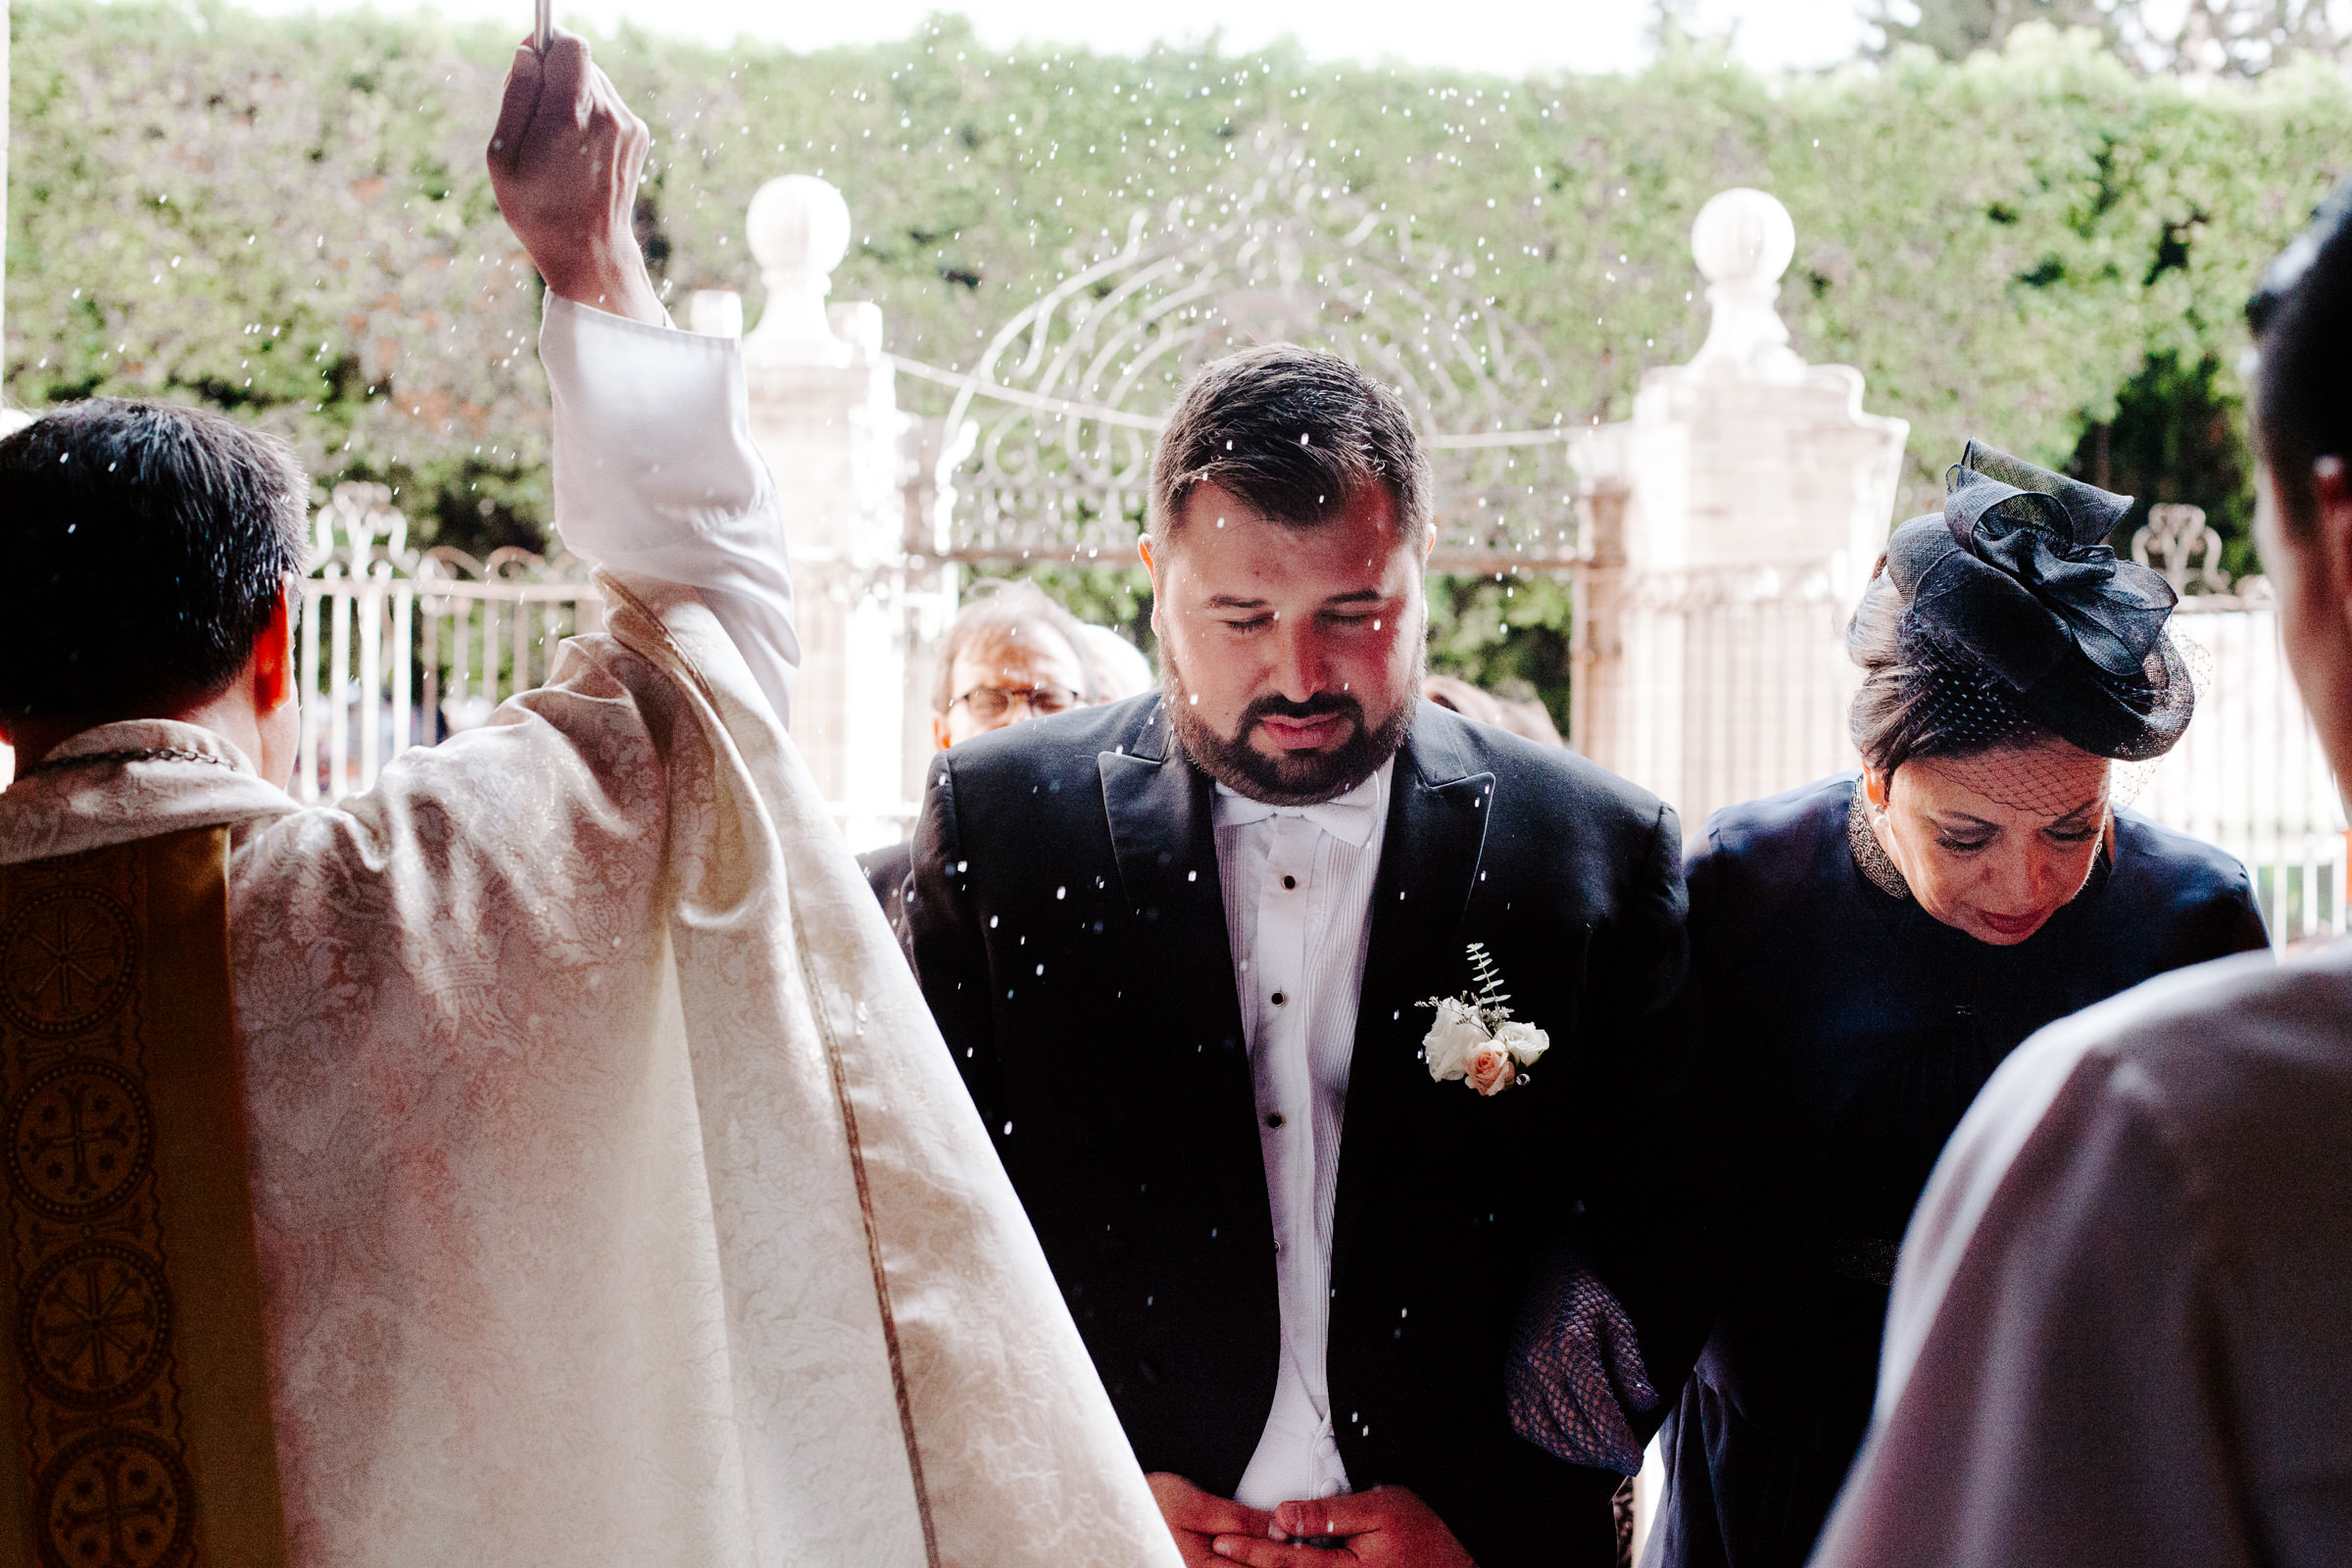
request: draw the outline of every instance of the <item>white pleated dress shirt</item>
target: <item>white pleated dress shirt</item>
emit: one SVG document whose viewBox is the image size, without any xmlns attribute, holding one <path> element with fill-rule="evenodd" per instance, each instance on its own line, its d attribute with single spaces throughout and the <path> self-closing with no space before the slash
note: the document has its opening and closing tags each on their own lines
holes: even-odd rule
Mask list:
<svg viewBox="0 0 2352 1568">
<path fill-rule="evenodd" d="M 1213 808 L 1214 838 L 1246 1042 L 1250 1053 L 1277 1253 L 1282 1353 L 1269 1420 L 1236 1495 L 1246 1505 L 1262 1508 L 1348 1490 L 1331 1419 L 1326 1372 L 1333 1223 L 1342 1127 L 1370 926 L 1369 906 L 1379 864 L 1394 767 L 1394 759 L 1353 790 L 1321 807 L 1270 807 L 1217 786 Z"/>
</svg>

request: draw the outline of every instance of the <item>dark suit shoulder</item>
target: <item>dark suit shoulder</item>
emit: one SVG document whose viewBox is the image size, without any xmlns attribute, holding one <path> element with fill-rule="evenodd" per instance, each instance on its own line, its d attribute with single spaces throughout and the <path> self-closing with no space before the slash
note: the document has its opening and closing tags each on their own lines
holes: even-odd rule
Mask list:
<svg viewBox="0 0 2352 1568">
<path fill-rule="evenodd" d="M 857 856 L 858 864 L 878 900 L 889 908 L 911 871 L 913 847 L 910 841 L 901 842 Z"/>
<path fill-rule="evenodd" d="M 1859 773 L 1835 773 L 1805 786 L 1716 809 L 1693 845 L 1687 868 L 1691 876 L 1788 883 L 1816 870 L 1827 846 L 1846 843 L 1846 813 L 1853 810 L 1853 789 Z"/>
<path fill-rule="evenodd" d="M 2115 887 L 2141 906 L 2191 907 L 2206 904 L 2251 902 L 2251 882 L 2245 866 L 2233 856 L 2219 847 L 2165 826 L 2132 810 L 2116 811 L 2117 852 L 2114 864 Z"/>
<path fill-rule="evenodd" d="M 1654 828 L 1664 803 L 1656 796 L 1567 748 L 1544 745 L 1492 725 L 1482 723 L 1423 700 L 1416 714 L 1411 740 L 1424 777 L 1431 785 L 1481 772 L 1493 772 L 1499 783 L 1514 786 L 1503 798 L 1531 796 L 1555 807 L 1573 806 L 1583 828 L 1616 823 L 1646 834 Z"/>
<path fill-rule="evenodd" d="M 1726 906 L 1759 917 L 1791 905 L 1816 904 L 1852 881 L 1851 853 L 1847 845 L 1847 823 L 1858 774 L 1844 773 L 1775 795 L 1722 808 L 1710 814 L 1685 864 L 1695 919 Z"/>
<path fill-rule="evenodd" d="M 958 795 L 1041 784 L 1047 781 L 1096 777 L 1098 757 L 1104 752 L 1132 751 L 1165 730 L 1156 720 L 1161 698 L 1155 691 L 1107 705 L 1079 709 L 974 737 L 942 754 L 942 763 L 954 777 Z"/>
<path fill-rule="evenodd" d="M 1690 856 L 1693 865 L 1708 859 L 1744 860 L 1777 858 L 1792 853 L 1808 858 L 1825 838 L 1843 838 L 1857 775 L 1849 771 L 1778 794 L 1722 808 L 1710 815 Z"/>
<path fill-rule="evenodd" d="M 2116 852 L 2105 903 L 2133 931 L 2156 939 L 2164 968 L 2269 946 L 2269 936 L 2249 872 L 2235 857 L 2214 845 L 2161 825 L 2134 811 L 2116 811 Z"/>
</svg>

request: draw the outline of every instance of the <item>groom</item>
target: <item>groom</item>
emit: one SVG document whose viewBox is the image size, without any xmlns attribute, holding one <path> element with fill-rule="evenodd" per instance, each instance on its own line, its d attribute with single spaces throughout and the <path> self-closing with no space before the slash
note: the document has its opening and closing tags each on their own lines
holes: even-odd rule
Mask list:
<svg viewBox="0 0 2352 1568">
<path fill-rule="evenodd" d="M 1337 359 L 1279 344 L 1215 363 L 1186 390 L 1159 443 L 1144 559 L 1152 576 L 1165 691 L 983 737 L 937 757 L 917 836 L 911 927 L 922 984 L 1188 1561 L 1317 1564 L 1343 1544 L 1362 1563 L 1613 1563 L 1612 1473 L 1566 1464 L 1515 1435 L 1505 1398 L 1506 1360 L 1537 1277 L 1565 1257 L 1596 1274 L 1630 1312 L 1650 1371 L 1670 1390 L 1690 1351 L 1692 1249 L 1640 1152 L 1648 1139 L 1688 1137 L 1681 838 L 1670 808 L 1595 766 L 1421 702 L 1431 477 L 1411 417 L 1394 395 Z M 1472 942 L 1498 967 L 1516 1020 L 1546 1032 L 1550 1049 L 1514 1083 L 1435 1081 L 1420 1053 L 1432 999 L 1473 989 Z"/>
</svg>

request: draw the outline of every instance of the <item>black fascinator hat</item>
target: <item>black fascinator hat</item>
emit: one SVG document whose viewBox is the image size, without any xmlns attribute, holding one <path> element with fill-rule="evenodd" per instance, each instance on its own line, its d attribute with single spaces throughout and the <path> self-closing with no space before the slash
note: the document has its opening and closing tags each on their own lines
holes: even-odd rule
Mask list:
<svg viewBox="0 0 2352 1568">
<path fill-rule="evenodd" d="M 1971 440 L 1960 463 L 1948 470 L 1944 511 L 1903 523 L 1889 541 L 1885 572 L 1901 601 L 1896 636 L 1897 756 L 1966 755 L 2052 736 L 2095 756 L 2135 762 L 2161 756 L 2179 740 L 2194 710 L 2193 680 L 2165 628 L 2178 595 L 2161 573 L 2119 557 L 2106 540 L 2128 513 L 2132 500 L 2061 475 Z"/>
</svg>

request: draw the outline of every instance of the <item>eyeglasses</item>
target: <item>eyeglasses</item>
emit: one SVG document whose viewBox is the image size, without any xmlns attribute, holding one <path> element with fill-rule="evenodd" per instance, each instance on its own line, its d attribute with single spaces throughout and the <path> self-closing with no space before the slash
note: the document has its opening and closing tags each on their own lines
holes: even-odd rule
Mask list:
<svg viewBox="0 0 2352 1568">
<path fill-rule="evenodd" d="M 1032 714 L 1043 716 L 1058 713 L 1080 705 L 1081 695 L 1069 689 L 1055 686 L 1004 688 L 984 685 L 975 687 L 954 699 L 949 708 L 963 705 L 976 720 L 993 722 L 1003 717 L 1015 703 L 1024 706 Z"/>
</svg>

